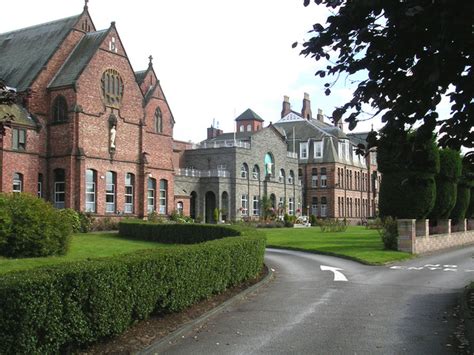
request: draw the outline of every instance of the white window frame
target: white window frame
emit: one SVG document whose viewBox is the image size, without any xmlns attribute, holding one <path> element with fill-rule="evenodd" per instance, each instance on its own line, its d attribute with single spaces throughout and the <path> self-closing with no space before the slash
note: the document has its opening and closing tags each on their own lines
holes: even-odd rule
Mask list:
<svg viewBox="0 0 474 355">
<path fill-rule="evenodd" d="M 327 174 L 321 174 L 320 187 L 322 188 L 326 188 L 327 186 Z"/>
<path fill-rule="evenodd" d="M 314 144 L 314 158 L 322 158 L 323 156 L 323 142 L 321 141 L 315 141 Z"/>
<path fill-rule="evenodd" d="M 241 178 L 246 179 L 248 178 L 248 166 L 247 166 L 244 164 L 242 164 L 241 169 Z"/>
<path fill-rule="evenodd" d="M 242 124 L 239 128 L 240 133 L 241 132 L 244 132 L 245 128 L 244 124 L 243 126 Z"/>
<path fill-rule="evenodd" d="M 253 209 L 252 213 L 254 216 L 258 216 L 259 214 L 259 200 L 258 196 L 254 195 L 253 198 Z"/>
<path fill-rule="evenodd" d="M 115 213 L 116 211 L 116 173 L 114 172 L 108 171 L 106 174 L 106 187 L 105 191 L 106 199 L 106 213 Z M 111 181 L 107 181 L 109 176 L 111 177 Z"/>
<path fill-rule="evenodd" d="M 259 170 L 257 166 L 254 166 L 252 172 L 252 178 L 255 180 L 259 180 Z"/>
<path fill-rule="evenodd" d="M 124 202 L 124 213 L 133 213 L 134 211 L 134 175 L 130 173 L 126 173 L 125 179 Z M 127 184 L 128 177 L 126 176 L 130 175 L 130 177 L 129 184 Z M 126 202 L 128 198 L 132 202 Z"/>
<path fill-rule="evenodd" d="M 241 197 L 241 212 L 242 216 L 248 216 L 248 195 L 246 194 L 242 194 Z"/>
<path fill-rule="evenodd" d="M 61 181 L 57 182 L 54 182 L 54 207 L 60 209 L 65 208 L 65 181 Z M 63 200 L 61 202 L 59 196 L 63 196 Z M 62 189 L 58 188 L 62 185 Z"/>
<path fill-rule="evenodd" d="M 294 215 L 294 201 L 293 197 L 289 197 L 288 200 L 288 214 L 290 215 Z"/>
<path fill-rule="evenodd" d="M 308 159 L 308 142 L 300 142 L 300 147 L 299 145 L 300 151 L 300 159 Z"/>
<path fill-rule="evenodd" d="M 251 124 L 248 124 L 247 127 L 247 132 L 251 132 L 252 131 L 252 127 Z"/>
<path fill-rule="evenodd" d="M 147 183 L 147 212 L 152 214 L 155 210 L 156 187 L 156 180 L 151 178 L 148 178 Z M 150 186 L 149 186 L 153 181 L 154 183 L 154 188 L 150 188 Z"/>
<path fill-rule="evenodd" d="M 159 189 L 160 187 L 159 206 L 159 213 L 162 214 L 166 214 L 167 206 L 167 192 L 168 186 L 167 181 L 162 179 L 159 183 L 160 183 Z M 165 186 L 163 189 L 161 185 L 162 180 L 164 182 Z"/>
<path fill-rule="evenodd" d="M 22 174 L 18 173 L 14 173 L 13 184 L 12 188 L 12 192 L 19 193 L 21 193 L 23 190 L 23 183 Z M 18 175 L 19 179 L 15 179 L 15 175 Z"/>
<path fill-rule="evenodd" d="M 283 183 L 285 180 L 284 170 L 282 169 L 280 169 L 279 172 L 279 176 L 278 181 L 281 183 Z"/>
<path fill-rule="evenodd" d="M 348 161 L 350 158 L 350 148 L 351 146 L 347 140 L 345 143 L 345 159 Z"/>
<path fill-rule="evenodd" d="M 95 184 L 96 173 L 94 170 L 88 169 L 86 171 L 86 184 L 85 195 L 86 193 L 85 200 L 85 211 L 95 213 L 96 211 L 96 182 Z M 92 182 L 88 182 L 87 179 L 87 172 L 88 170 L 92 171 Z M 91 201 L 88 200 L 88 196 L 92 196 L 92 197 Z"/>
</svg>

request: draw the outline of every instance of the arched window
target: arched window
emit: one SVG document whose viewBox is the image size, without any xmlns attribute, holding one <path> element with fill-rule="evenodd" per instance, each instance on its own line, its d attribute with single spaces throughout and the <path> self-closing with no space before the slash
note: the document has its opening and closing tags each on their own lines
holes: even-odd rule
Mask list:
<svg viewBox="0 0 474 355">
<path fill-rule="evenodd" d="M 241 167 L 241 178 L 243 178 L 247 179 L 248 177 L 248 165 L 245 163 L 243 163 Z"/>
<path fill-rule="evenodd" d="M 52 109 L 53 122 L 59 122 L 66 121 L 68 118 L 68 111 L 67 102 L 64 96 L 60 95 L 55 98 Z"/>
<path fill-rule="evenodd" d="M 86 172 L 86 200 L 85 211 L 87 212 L 91 212 L 95 213 L 96 211 L 96 185 L 97 175 L 96 171 L 91 169 L 87 169 Z"/>
<path fill-rule="evenodd" d="M 167 212 L 167 196 L 168 184 L 167 180 L 162 179 L 161 181 L 160 179 L 160 189 L 159 208 L 159 213 L 162 214 L 166 214 Z"/>
<path fill-rule="evenodd" d="M 124 213 L 133 213 L 134 211 L 134 193 L 135 187 L 134 189 L 135 179 L 134 174 L 130 173 L 126 173 L 125 178 L 125 190 L 124 197 L 125 195 Z"/>
<path fill-rule="evenodd" d="M 120 75 L 116 70 L 112 69 L 108 69 L 103 73 L 101 81 L 103 98 L 106 105 L 114 107 L 119 107 L 123 96 L 123 83 L 122 79 Z"/>
<path fill-rule="evenodd" d="M 252 178 L 255 180 L 259 180 L 260 176 L 260 170 L 258 165 L 254 165 L 252 173 Z"/>
<path fill-rule="evenodd" d="M 54 205 L 57 208 L 64 208 L 65 206 L 65 193 L 66 189 L 65 182 L 65 170 L 63 169 L 55 169 L 54 172 L 54 187 L 53 191 L 54 195 L 53 197 Z"/>
<path fill-rule="evenodd" d="M 285 173 L 284 169 L 280 169 L 279 174 L 279 182 L 282 183 L 285 181 Z"/>
<path fill-rule="evenodd" d="M 248 124 L 247 127 L 247 132 L 251 132 L 252 128 L 251 124 Z"/>
<path fill-rule="evenodd" d="M 245 125 L 241 125 L 239 128 L 240 133 L 241 132 L 244 132 L 245 127 L 243 126 Z"/>
<path fill-rule="evenodd" d="M 270 175 L 274 176 L 275 169 L 274 165 L 274 161 L 273 156 L 271 153 L 267 153 L 264 158 L 265 174 L 266 176 Z"/>
<path fill-rule="evenodd" d="M 116 173 L 111 171 L 107 171 L 106 174 L 106 213 L 115 213 L 116 211 Z"/>
<path fill-rule="evenodd" d="M 288 179 L 288 183 L 290 184 L 294 184 L 295 182 L 294 174 L 293 170 L 290 170 L 290 171 Z"/>
<path fill-rule="evenodd" d="M 154 129 L 156 133 L 162 133 L 163 131 L 163 121 L 162 112 L 160 108 L 158 108 L 155 110 L 154 121 Z"/>
<path fill-rule="evenodd" d="M 147 212 L 150 213 L 154 212 L 155 208 L 156 188 L 156 180 L 150 177 L 149 176 L 147 183 Z"/>
<path fill-rule="evenodd" d="M 12 191 L 15 192 L 22 192 L 23 190 L 23 174 L 15 172 L 13 175 L 13 186 Z"/>
<path fill-rule="evenodd" d="M 326 217 L 327 215 L 327 198 L 325 197 L 321 197 L 321 217 Z"/>
</svg>

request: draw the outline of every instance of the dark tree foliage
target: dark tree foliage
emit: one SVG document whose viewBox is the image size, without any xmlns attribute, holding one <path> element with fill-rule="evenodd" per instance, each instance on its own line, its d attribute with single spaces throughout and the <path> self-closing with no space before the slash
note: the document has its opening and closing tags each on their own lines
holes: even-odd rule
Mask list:
<svg viewBox="0 0 474 355">
<path fill-rule="evenodd" d="M 422 130 L 411 133 L 391 129 L 391 125 L 389 123 L 381 132 L 381 136 L 378 148 L 377 161 L 379 170 L 383 175 L 379 196 L 379 212 L 382 217 L 412 218 L 419 219 L 426 218 L 433 208 L 436 197 L 435 175 L 439 172 L 440 163 L 438 149 L 433 138 L 425 139 Z"/>
<path fill-rule="evenodd" d="M 474 186 L 474 171 L 473 166 L 466 161 L 463 161 L 462 174 L 459 180 L 457 188 L 457 196 L 456 203 L 451 213 L 450 218 L 456 223 L 460 220 L 465 219 L 471 200 L 471 190 Z"/>
<path fill-rule="evenodd" d="M 471 219 L 473 219 L 474 217 L 474 188 L 473 186 L 470 190 L 470 201 L 469 206 L 466 213 L 466 218 Z"/>
<path fill-rule="evenodd" d="M 313 0 L 316 4 L 326 6 L 334 11 L 325 24 L 315 24 L 311 32 L 313 36 L 303 44 L 302 54 L 318 61 L 325 58 L 329 63 L 325 69 L 316 71 L 316 75 L 321 77 L 359 74 L 367 79 L 359 81 L 351 100 L 333 111 L 333 120 L 337 122 L 342 119 L 349 123 L 349 130 L 355 128 L 358 121 L 364 120 L 363 104 L 369 104 L 374 110 L 373 116 L 381 117 L 382 121 L 390 124 L 402 132 L 408 126 L 421 123 L 421 129 L 431 134 L 437 125 L 439 129 L 439 145 L 457 150 L 463 147 L 474 148 L 474 133 L 472 129 L 474 113 L 474 88 L 473 57 L 474 38 L 472 28 L 474 8 L 474 1 L 460 0 Z M 451 117 L 439 117 L 435 111 L 444 93 L 449 97 L 451 104 Z M 332 80 L 325 84 L 327 96 L 331 93 Z M 311 0 L 304 0 L 304 5 L 308 6 Z"/>
<path fill-rule="evenodd" d="M 439 151 L 440 159 L 440 172 L 435 176 L 436 188 L 436 200 L 435 205 L 432 210 L 429 217 L 434 220 L 445 219 L 449 218 L 450 214 L 456 203 L 457 193 L 457 183 L 461 174 L 462 166 L 462 160 L 458 151 L 447 149 L 442 149 Z"/>
</svg>

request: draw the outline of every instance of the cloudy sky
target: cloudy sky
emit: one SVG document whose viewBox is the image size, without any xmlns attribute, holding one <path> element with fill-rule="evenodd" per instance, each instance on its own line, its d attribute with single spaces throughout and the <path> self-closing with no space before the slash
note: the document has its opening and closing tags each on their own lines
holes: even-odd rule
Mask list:
<svg viewBox="0 0 474 355">
<path fill-rule="evenodd" d="M 283 96 L 288 94 L 293 109 L 300 112 L 304 91 L 310 94 L 314 117 L 319 107 L 328 114 L 351 96 L 351 86 L 341 80 L 328 98 L 324 93 L 323 82 L 313 77 L 317 69 L 324 64 L 299 55 L 300 49 L 292 49 L 292 43 L 296 41 L 302 42 L 315 22 L 324 22 L 329 12 L 324 8 L 313 5 L 305 8 L 302 0 L 245 0 L 233 1 L 211 0 L 158 0 L 154 1 L 90 0 L 89 11 L 98 30 L 110 27 L 110 21 L 116 21 L 116 26 L 135 71 L 146 69 L 149 55 L 154 56 L 154 67 L 166 95 L 176 121 L 174 139 L 198 141 L 205 139 L 206 129 L 215 121 L 223 131 L 233 131 L 234 118 L 248 108 L 252 109 L 268 123 L 279 120 Z M 83 0 L 16 0 L 3 4 L 10 16 L 2 16 L 0 23 L 0 33 L 81 13 L 84 4 Z M 371 123 L 378 129 L 380 122 L 361 123 L 355 131 L 369 130 Z"/>
</svg>

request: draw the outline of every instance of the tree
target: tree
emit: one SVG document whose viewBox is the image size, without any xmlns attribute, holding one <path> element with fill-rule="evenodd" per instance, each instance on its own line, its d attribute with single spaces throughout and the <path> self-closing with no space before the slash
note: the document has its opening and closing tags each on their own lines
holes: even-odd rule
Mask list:
<svg viewBox="0 0 474 355">
<path fill-rule="evenodd" d="M 458 151 L 447 149 L 442 149 L 439 151 L 440 159 L 440 172 L 435 176 L 436 186 L 436 200 L 435 205 L 432 210 L 429 217 L 434 220 L 449 218 L 450 214 L 456 203 L 457 193 L 457 185 L 462 169 L 461 157 Z"/>
<path fill-rule="evenodd" d="M 469 164 L 464 160 L 462 168 L 462 174 L 458 182 L 457 189 L 457 194 L 456 203 L 454 207 L 451 212 L 450 217 L 455 224 L 466 217 L 469 207 L 471 199 L 470 192 L 471 194 L 471 188 L 474 187 L 474 170 L 471 164 Z"/>
<path fill-rule="evenodd" d="M 354 129 L 359 121 L 364 119 L 364 106 L 369 105 L 375 110 L 371 117 L 381 117 L 382 121 L 401 131 L 416 124 L 429 135 L 439 127 L 439 145 L 457 150 L 463 146 L 469 148 L 474 147 L 474 131 L 472 127 L 474 87 L 472 83 L 474 79 L 472 51 L 474 40 L 472 33 L 472 15 L 474 11 L 474 1 L 458 0 L 313 0 L 316 4 L 325 6 L 335 11 L 333 15 L 329 16 L 325 25 L 317 23 L 313 26 L 312 37 L 303 43 L 301 54 L 312 57 L 317 61 L 325 58 L 330 62 L 325 69 L 315 72 L 322 78 L 331 75 L 339 76 L 346 74 L 354 78 L 367 77 L 359 81 L 350 101 L 335 109 L 332 116 L 335 123 L 342 119 L 349 123 L 349 129 Z M 451 117 L 439 117 L 435 111 L 443 95 L 447 95 L 451 103 Z M 330 95 L 333 82 L 326 82 L 326 95 Z M 373 136 L 369 145 L 378 144 Z M 311 0 L 304 0 L 304 5 L 308 6 Z M 474 152 L 469 152 L 469 157 L 474 158 Z"/>
</svg>

